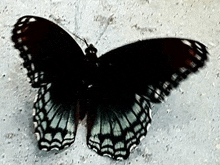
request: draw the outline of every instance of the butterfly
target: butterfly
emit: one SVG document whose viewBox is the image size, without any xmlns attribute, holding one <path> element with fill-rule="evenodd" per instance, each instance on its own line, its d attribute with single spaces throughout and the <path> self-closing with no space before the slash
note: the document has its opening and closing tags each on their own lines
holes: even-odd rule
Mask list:
<svg viewBox="0 0 220 165">
<path fill-rule="evenodd" d="M 117 48 L 106 53 L 98 58 L 96 54 L 97 50 L 92 44 L 88 45 L 84 53 L 73 38 L 69 34 L 56 24 L 46 19 L 34 16 L 22 16 L 14 26 L 12 40 L 14 43 L 14 47 L 20 51 L 20 55 L 23 60 L 23 65 L 27 70 L 27 75 L 33 88 L 39 88 L 37 96 L 34 103 L 34 112 L 33 117 L 39 148 L 48 151 L 54 149 L 60 150 L 69 146 L 74 142 L 78 124 L 81 120 L 85 119 L 87 123 L 87 146 L 95 151 L 100 155 L 108 156 L 114 159 L 127 159 L 132 149 L 136 147 L 147 133 L 151 122 L 151 103 L 160 103 L 170 93 L 171 89 L 177 87 L 182 80 L 186 79 L 189 74 L 197 72 L 199 68 L 203 67 L 207 59 L 208 53 L 205 45 L 197 41 L 180 38 L 164 38 L 150 39 L 139 41 Z"/>
</svg>

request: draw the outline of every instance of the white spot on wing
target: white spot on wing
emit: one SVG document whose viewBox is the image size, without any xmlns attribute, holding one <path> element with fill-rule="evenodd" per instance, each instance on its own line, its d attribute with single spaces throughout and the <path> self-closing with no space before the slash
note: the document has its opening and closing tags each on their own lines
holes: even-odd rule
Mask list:
<svg viewBox="0 0 220 165">
<path fill-rule="evenodd" d="M 202 49 L 201 45 L 199 43 L 195 42 L 195 45 L 200 49 Z"/>
<path fill-rule="evenodd" d="M 140 139 L 141 142 L 145 137 L 146 136 L 141 136 Z"/>
<path fill-rule="evenodd" d="M 135 149 L 137 145 L 135 144 L 131 146 L 130 151 L 130 152 Z"/>
<path fill-rule="evenodd" d="M 109 154 L 103 154 L 103 156 L 106 156 L 111 158 L 112 156 Z"/>
<path fill-rule="evenodd" d="M 183 43 L 191 47 L 191 43 L 189 41 L 185 40 L 181 40 L 182 42 Z"/>
<path fill-rule="evenodd" d="M 38 142 L 40 140 L 40 136 L 38 132 L 35 133 L 35 134 L 37 138 Z"/>
<path fill-rule="evenodd" d="M 29 22 L 35 22 L 37 20 L 35 18 L 31 18 L 30 17 Z"/>
<path fill-rule="evenodd" d="M 25 45 L 23 45 L 23 48 L 26 52 L 28 49 L 29 48 Z"/>
<path fill-rule="evenodd" d="M 51 143 L 51 146 L 54 146 L 54 148 L 51 149 L 56 149 L 56 150 L 59 150 L 59 148 L 57 148 L 57 145 L 58 147 L 61 147 L 61 144 L 59 142 L 53 142 L 53 143 Z M 56 147 L 55 147 L 56 146 Z"/>
</svg>

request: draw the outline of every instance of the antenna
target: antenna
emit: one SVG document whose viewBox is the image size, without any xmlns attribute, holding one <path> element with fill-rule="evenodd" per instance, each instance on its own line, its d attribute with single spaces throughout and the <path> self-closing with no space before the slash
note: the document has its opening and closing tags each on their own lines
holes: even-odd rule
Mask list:
<svg viewBox="0 0 220 165">
<path fill-rule="evenodd" d="M 86 38 L 83 39 L 78 36 L 74 33 L 65 28 L 61 22 L 61 19 L 59 18 L 57 18 L 51 14 L 51 15 L 48 16 L 53 19 L 58 25 L 62 25 L 62 28 L 66 30 L 64 31 L 66 31 L 71 34 L 75 36 L 77 38 L 84 42 L 85 42 L 86 46 L 88 47 L 89 46 L 86 40 L 84 39 Z"/>
<path fill-rule="evenodd" d="M 115 14 L 113 14 L 107 19 L 106 23 L 107 22 L 102 33 L 100 35 L 95 43 L 96 46 L 98 42 L 103 35 L 104 33 L 107 29 L 107 28 L 112 20 L 113 19 L 113 15 Z"/>
<path fill-rule="evenodd" d="M 84 41 L 87 47 L 89 46 L 85 38 L 83 39 L 78 36 L 74 33 L 70 33 L 72 34 L 77 38 L 83 41 L 83 43 Z"/>
</svg>

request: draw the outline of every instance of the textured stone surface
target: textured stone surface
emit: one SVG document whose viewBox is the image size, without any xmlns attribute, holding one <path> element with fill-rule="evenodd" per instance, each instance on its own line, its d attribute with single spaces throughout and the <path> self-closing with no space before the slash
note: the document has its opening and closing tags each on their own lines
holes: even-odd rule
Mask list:
<svg viewBox="0 0 220 165">
<path fill-rule="evenodd" d="M 214 165 L 220 164 L 220 50 L 220 1 L 218 0 L 139 0 L 122 1 L 112 0 L 86 0 L 82 1 L 76 0 L 53 0 L 49 1 L 37 0 L 32 1 L 24 0 L 13 1 L 1 0 L 0 5 L 0 105 L 0 165 L 10 164 L 14 165 L 19 164 L 83 164 L 87 165 L 98 164 L 102 165 L 113 164 L 123 165 L 128 164 L 170 165 L 175 164 L 189 165 L 210 164 Z M 143 140 L 136 150 L 133 151 L 128 160 L 117 162 L 105 157 L 99 156 L 86 146 L 86 130 L 84 126 L 79 127 L 74 145 L 61 152 L 47 152 L 39 151 L 37 147 L 37 142 L 33 133 L 32 114 L 32 106 L 36 90 L 32 89 L 26 80 L 26 71 L 22 66 L 22 61 L 19 57 L 18 51 L 13 48 L 13 44 L 10 39 L 11 35 L 11 31 L 17 19 L 24 15 L 37 15 L 52 20 L 70 32 L 74 33 L 81 37 L 86 39 L 88 43 L 93 43 L 99 51 L 98 55 L 122 45 L 142 39 L 162 37 L 183 37 L 197 40 L 203 43 L 209 48 L 210 58 L 205 68 L 185 81 L 175 90 L 172 93 L 164 103 L 157 105 L 153 108 L 153 122 L 147 137 Z M 84 50 L 85 45 L 79 41 L 77 41 Z"/>
</svg>

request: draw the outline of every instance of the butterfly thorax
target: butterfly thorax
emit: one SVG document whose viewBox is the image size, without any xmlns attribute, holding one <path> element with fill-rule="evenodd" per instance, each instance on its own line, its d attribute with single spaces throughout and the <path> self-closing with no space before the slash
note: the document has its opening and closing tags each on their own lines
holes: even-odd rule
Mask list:
<svg viewBox="0 0 220 165">
<path fill-rule="evenodd" d="M 97 49 L 91 44 L 85 49 L 85 54 L 86 54 L 84 59 L 83 68 L 83 72 L 82 76 L 84 89 L 86 92 L 88 97 L 91 97 L 90 94 L 96 84 L 97 81 L 99 76 L 99 60 L 96 54 L 97 53 Z"/>
</svg>

